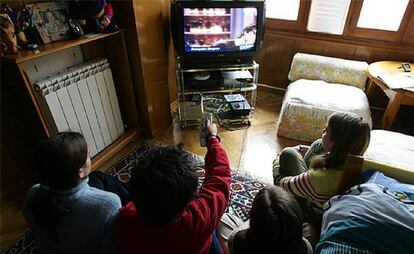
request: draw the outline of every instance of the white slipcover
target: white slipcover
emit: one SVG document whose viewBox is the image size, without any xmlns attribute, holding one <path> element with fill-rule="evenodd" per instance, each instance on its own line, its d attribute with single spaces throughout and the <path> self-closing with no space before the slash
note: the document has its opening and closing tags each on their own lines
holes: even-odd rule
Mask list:
<svg viewBox="0 0 414 254">
<path fill-rule="evenodd" d="M 351 112 L 361 116 L 372 126 L 372 122 L 367 98 L 363 91 L 364 89 L 367 76 L 366 70 L 368 66 L 367 62 L 358 61 L 315 55 L 301 53 L 297 53 L 293 58 L 289 75 L 289 79 L 293 82 L 289 85 L 285 95 L 278 121 L 277 129 L 277 135 L 303 141 L 312 142 L 321 137 L 328 116 L 336 112 Z"/>
</svg>

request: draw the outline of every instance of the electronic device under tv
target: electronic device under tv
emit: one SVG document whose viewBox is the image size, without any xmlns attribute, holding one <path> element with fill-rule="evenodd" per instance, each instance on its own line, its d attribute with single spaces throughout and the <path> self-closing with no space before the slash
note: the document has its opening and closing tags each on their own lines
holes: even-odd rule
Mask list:
<svg viewBox="0 0 414 254">
<path fill-rule="evenodd" d="M 203 0 L 176 0 L 171 7 L 171 28 L 176 56 L 178 56 L 184 66 L 199 67 L 206 67 L 222 65 L 247 64 L 251 63 L 258 54 L 262 44 L 264 28 L 265 2 L 262 0 L 239 1 L 221 0 L 201 1 Z"/>
</svg>

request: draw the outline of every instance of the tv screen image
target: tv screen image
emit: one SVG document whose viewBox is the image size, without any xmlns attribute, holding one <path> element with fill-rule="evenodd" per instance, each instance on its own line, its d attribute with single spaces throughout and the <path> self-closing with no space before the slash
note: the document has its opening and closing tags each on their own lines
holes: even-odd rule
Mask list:
<svg viewBox="0 0 414 254">
<path fill-rule="evenodd" d="M 256 7 L 245 7 L 241 8 L 183 8 L 184 24 L 184 52 L 189 53 L 227 52 L 250 51 L 255 51 L 256 36 L 257 28 L 257 16 L 258 12 Z"/>
</svg>

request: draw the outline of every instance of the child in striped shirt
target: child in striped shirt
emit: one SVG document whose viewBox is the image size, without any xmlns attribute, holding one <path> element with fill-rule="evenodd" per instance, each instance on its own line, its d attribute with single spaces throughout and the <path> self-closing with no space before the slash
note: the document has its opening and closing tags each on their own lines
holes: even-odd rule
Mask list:
<svg viewBox="0 0 414 254">
<path fill-rule="evenodd" d="M 279 168 L 274 166 L 275 184 L 280 186 L 287 191 L 302 199 L 301 205 L 306 221 L 309 222 L 319 228 L 323 211 L 323 204 L 337 193 L 346 159 L 348 154 L 359 155 L 363 155 L 369 143 L 370 137 L 370 127 L 367 122 L 357 115 L 350 113 L 335 113 L 329 117 L 323 132 L 322 137 L 314 142 L 306 153 L 297 148 L 289 147 L 282 150 L 279 159 Z"/>
</svg>

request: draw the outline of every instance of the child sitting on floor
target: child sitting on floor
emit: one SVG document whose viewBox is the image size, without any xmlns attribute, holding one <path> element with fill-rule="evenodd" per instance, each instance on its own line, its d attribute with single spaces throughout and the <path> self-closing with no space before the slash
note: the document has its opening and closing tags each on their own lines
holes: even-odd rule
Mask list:
<svg viewBox="0 0 414 254">
<path fill-rule="evenodd" d="M 191 154 L 172 147 L 162 147 L 152 151 L 132 169 L 130 184 L 132 201 L 122 208 L 118 219 L 117 240 L 119 252 L 124 254 L 135 253 L 165 253 L 194 254 L 221 253 L 222 249 L 214 232 L 226 207 L 229 198 L 230 180 L 230 171 L 228 158 L 220 143 L 215 124 L 208 123 L 206 127 L 207 139 L 207 153 L 205 159 L 205 177 L 204 182 L 197 193 L 197 186 L 198 178 L 195 159 Z"/>
<path fill-rule="evenodd" d="M 306 239 L 302 237 L 302 224 L 303 220 L 302 213 L 298 204 L 294 197 L 281 188 L 276 186 L 266 187 L 259 191 L 254 200 L 252 205 L 250 221 L 247 221 L 231 233 L 228 244 L 230 254 L 267 253 L 272 253 L 309 254 L 313 253 L 311 245 Z"/>
<path fill-rule="evenodd" d="M 319 228 L 323 211 L 323 204 L 336 194 L 341 180 L 346 158 L 348 154 L 359 155 L 363 155 L 368 146 L 370 138 L 370 127 L 367 122 L 357 115 L 350 113 L 335 113 L 330 116 L 322 134 L 322 138 L 314 142 L 304 156 L 301 152 L 294 148 L 286 148 L 282 150 L 279 159 L 279 172 L 274 166 L 275 183 L 296 196 L 306 199 L 304 205 L 301 204 L 305 220 Z"/>
<path fill-rule="evenodd" d="M 37 170 L 40 178 L 40 184 L 36 184 L 28 191 L 23 209 L 23 213 L 26 219 L 38 240 L 39 248 L 39 253 L 115 253 L 115 246 L 113 236 L 115 220 L 121 206 L 120 198 L 114 194 L 88 186 L 88 176 L 91 170 L 91 164 L 87 144 L 82 134 L 74 132 L 63 132 L 44 142 L 38 151 L 38 166 Z"/>
</svg>

